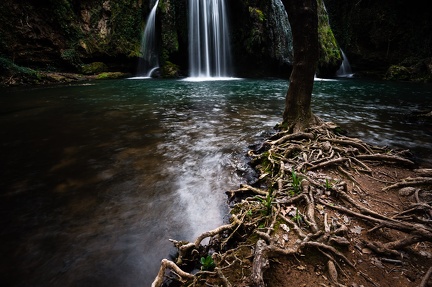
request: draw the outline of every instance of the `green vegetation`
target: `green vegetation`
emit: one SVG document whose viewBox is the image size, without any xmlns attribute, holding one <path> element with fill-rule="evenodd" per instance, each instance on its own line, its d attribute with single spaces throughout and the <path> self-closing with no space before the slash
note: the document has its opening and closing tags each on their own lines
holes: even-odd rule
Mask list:
<svg viewBox="0 0 432 287">
<path fill-rule="evenodd" d="M 200 261 L 202 270 L 211 271 L 215 268 L 215 264 L 213 259 L 211 255 L 207 255 L 206 257 L 201 257 Z"/>
<path fill-rule="evenodd" d="M 122 78 L 126 76 L 126 74 L 121 72 L 105 72 L 105 73 L 98 74 L 96 78 L 99 79 L 115 79 Z"/>
<path fill-rule="evenodd" d="M 103 62 L 92 62 L 94 63 L 86 64 L 82 65 L 81 68 L 82 73 L 88 75 L 96 74 L 100 73 L 105 72 L 109 69 L 108 68 Z"/>
<path fill-rule="evenodd" d="M 272 213 L 272 203 L 274 198 L 272 190 L 270 189 L 265 198 L 258 196 L 254 197 L 261 202 L 262 205 L 263 203 L 264 209 L 261 213 L 265 216 L 273 214 Z"/>
<path fill-rule="evenodd" d="M 179 18 L 179 11 L 181 3 L 177 3 L 180 1 L 171 2 L 170 0 L 165 0 L 160 2 L 159 3 L 159 7 L 157 12 L 161 25 L 160 29 L 161 37 L 161 46 L 160 57 L 162 65 L 167 67 L 166 71 L 162 71 L 163 76 L 169 78 L 178 76 L 179 67 L 173 64 L 171 59 L 171 55 L 178 53 L 180 48 L 179 39 L 179 35 L 180 31 L 184 31 L 184 37 L 187 38 L 187 18 L 186 14 L 182 15 L 183 18 Z"/>
<path fill-rule="evenodd" d="M 75 49 L 66 49 L 62 51 L 61 52 L 61 58 L 69 64 L 79 70 L 82 64 L 82 63 L 81 59 L 79 55 L 76 51 Z"/>
<path fill-rule="evenodd" d="M 179 70 L 180 70 L 179 66 L 174 64 L 167 60 L 162 68 L 162 76 L 165 78 L 175 78 L 179 76 Z"/>
<path fill-rule="evenodd" d="M 270 159 L 271 155 L 268 151 L 264 151 L 259 158 L 256 159 L 261 161 L 262 171 L 263 169 L 263 174 L 265 174 L 273 172 L 273 165 Z"/>
<path fill-rule="evenodd" d="M 303 219 L 300 213 L 299 212 L 298 208 L 296 208 L 296 213 L 292 218 L 292 220 L 298 224 L 299 225 L 300 225 Z"/>
<path fill-rule="evenodd" d="M 409 80 L 410 76 L 410 72 L 408 68 L 403 66 L 396 65 L 392 65 L 388 70 L 385 76 L 386 79 L 389 80 Z"/>
<path fill-rule="evenodd" d="M 325 189 L 328 190 L 332 189 L 332 185 L 326 177 L 325 182 Z"/>
<path fill-rule="evenodd" d="M 334 35 L 329 23 L 329 19 L 323 0 L 318 0 L 318 33 L 320 48 L 320 57 L 318 65 L 318 69 L 325 73 L 328 67 L 331 71 L 331 67 L 339 67 L 342 61 L 342 57 L 339 46 Z"/>
<path fill-rule="evenodd" d="M 249 12 L 252 18 L 254 18 L 260 21 L 260 22 L 264 22 L 266 19 L 264 13 L 260 9 L 253 7 L 249 7 Z"/>
<path fill-rule="evenodd" d="M 291 173 L 292 181 L 292 185 L 293 189 L 291 193 L 292 196 L 299 193 L 300 191 L 300 189 L 301 177 L 297 175 L 297 174 L 294 169 L 293 169 Z"/>
<path fill-rule="evenodd" d="M 11 81 L 14 78 L 18 78 L 22 82 L 31 83 L 35 83 L 39 82 L 42 78 L 43 77 L 38 71 L 25 67 L 24 67 L 17 65 L 10 60 L 6 58 L 2 57 L 0 57 L 0 74 L 5 75 L 10 78 Z"/>
</svg>

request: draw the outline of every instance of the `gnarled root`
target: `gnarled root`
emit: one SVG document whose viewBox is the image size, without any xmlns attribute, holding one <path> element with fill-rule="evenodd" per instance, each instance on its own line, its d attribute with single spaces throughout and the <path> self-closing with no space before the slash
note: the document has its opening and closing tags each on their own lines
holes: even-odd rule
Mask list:
<svg viewBox="0 0 432 287">
<path fill-rule="evenodd" d="M 172 270 L 182 281 L 194 279 L 194 284 L 199 280 L 212 280 L 211 285 L 233 286 L 227 273 L 231 268 L 252 286 L 259 287 L 266 286 L 265 275 L 270 266 L 270 260 L 277 257 L 289 257 L 296 258 L 306 256 L 305 252 L 315 252 L 321 255 L 320 260 L 327 265 L 328 276 L 331 286 L 345 286 L 349 279 L 347 267 L 353 270 L 371 284 L 377 286 L 368 274 L 361 271 L 348 259 L 347 252 L 353 245 L 347 226 L 335 217 L 350 216 L 373 227 L 368 232 L 386 229 L 396 232 L 402 236 L 395 239 L 387 238 L 384 242 L 380 241 L 362 240 L 363 246 L 378 254 L 400 256 L 401 250 L 421 242 L 432 242 L 432 213 L 430 202 L 423 196 L 432 184 L 432 170 L 424 169 L 417 171 L 420 176 L 406 179 L 395 184 L 392 176 L 388 176 L 392 182 L 376 179 L 389 185 L 382 190 L 387 191 L 409 187 L 416 188 L 404 191 L 407 195 L 415 197 L 416 201 L 403 211 L 398 210 L 392 215 L 383 214 L 374 210 L 366 203 L 352 194 L 357 191 L 365 195 L 358 176 L 362 173 L 373 180 L 376 175 L 370 166 L 380 164 L 396 164 L 412 166 L 413 162 L 402 157 L 400 153 L 369 145 L 357 139 L 337 136 L 332 131 L 335 127 L 330 123 L 320 123 L 320 125 L 299 133 L 280 132 L 270 138 L 259 150 L 247 153 L 252 157 L 253 164 L 261 173 L 256 185 L 241 185 L 239 189 L 226 192 L 230 200 L 236 199 L 240 201 L 233 206 L 231 223 L 201 234 L 193 243 L 173 241 L 179 252 L 177 264 L 163 259 L 161 269 L 152 287 L 160 287 L 167 269 Z M 209 237 L 216 242 L 211 246 L 216 265 L 215 272 L 201 271 L 194 275 L 184 272 L 179 267 L 185 260 L 193 261 L 202 256 L 204 248 L 200 242 Z M 432 275 L 432 267 L 422 281 L 427 282 Z M 331 177 L 323 172 L 332 171 Z"/>
<path fill-rule="evenodd" d="M 166 259 L 161 260 L 161 266 L 159 271 L 156 277 L 151 286 L 152 287 L 161 287 L 165 278 L 165 274 L 167 269 L 171 270 L 176 273 L 180 280 L 185 279 L 189 280 L 194 278 L 194 275 L 193 275 L 182 270 L 173 262 Z"/>
</svg>

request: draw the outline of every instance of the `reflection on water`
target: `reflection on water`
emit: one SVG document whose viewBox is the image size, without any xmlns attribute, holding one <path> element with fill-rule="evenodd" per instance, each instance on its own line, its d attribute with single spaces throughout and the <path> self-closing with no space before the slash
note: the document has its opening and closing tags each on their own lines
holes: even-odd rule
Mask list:
<svg viewBox="0 0 432 287">
<path fill-rule="evenodd" d="M 368 82 L 348 79 L 327 83 L 315 82 L 314 102 L 317 113 L 323 118 L 336 122 L 349 131 L 349 135 L 358 137 L 372 144 L 401 149 L 409 149 L 413 152 L 416 159 L 424 164 L 431 165 L 432 161 L 430 157 L 432 133 L 432 119 L 419 118 L 413 114 L 418 111 L 432 110 L 432 86 L 424 84 L 377 82 Z"/>
<path fill-rule="evenodd" d="M 175 251 L 168 239 L 193 240 L 200 233 L 215 228 L 227 220 L 226 190 L 236 188 L 244 180 L 237 171 L 245 168 L 244 155 L 249 145 L 261 140 L 281 118 L 288 82 L 279 80 L 245 80 L 206 82 L 195 82 L 168 80 L 129 80 L 125 79 L 78 85 L 28 89 L 14 88 L 0 91 L 0 135 L 2 139 L 0 155 L 0 224 L 0 280 L 10 286 L 149 286 L 156 274 L 161 260 Z M 432 96 L 430 86 L 405 84 L 373 83 L 350 79 L 323 82 L 316 79 L 313 101 L 314 112 L 324 119 L 339 123 L 353 135 L 375 144 L 412 149 L 420 158 L 431 152 L 432 124 L 409 117 L 411 110 L 431 108 Z"/>
</svg>

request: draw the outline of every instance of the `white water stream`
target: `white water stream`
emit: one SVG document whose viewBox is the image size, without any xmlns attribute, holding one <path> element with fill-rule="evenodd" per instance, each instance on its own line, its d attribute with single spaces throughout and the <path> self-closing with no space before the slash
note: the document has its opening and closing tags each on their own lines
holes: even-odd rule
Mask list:
<svg viewBox="0 0 432 287">
<path fill-rule="evenodd" d="M 231 61 L 229 37 L 229 31 L 224 0 L 189 0 L 189 66 L 191 78 L 226 78 L 231 76 Z"/>
<path fill-rule="evenodd" d="M 353 75 L 352 69 L 347 57 L 343 51 L 344 50 L 340 50 L 343 58 L 343 61 L 339 69 L 336 73 L 337 76 L 340 77 L 352 77 Z"/>
<path fill-rule="evenodd" d="M 143 34 L 140 53 L 143 56 L 140 59 L 138 67 L 138 76 L 142 78 L 150 78 L 155 70 L 159 68 L 159 64 L 157 47 L 156 34 L 156 11 L 160 0 L 156 0 L 147 20 L 146 26 Z"/>
</svg>

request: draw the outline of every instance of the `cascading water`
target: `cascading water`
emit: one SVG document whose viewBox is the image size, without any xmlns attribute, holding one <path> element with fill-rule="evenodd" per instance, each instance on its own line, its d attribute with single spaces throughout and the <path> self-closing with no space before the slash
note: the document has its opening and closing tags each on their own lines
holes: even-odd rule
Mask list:
<svg viewBox="0 0 432 287">
<path fill-rule="evenodd" d="M 223 78 L 231 76 L 231 59 L 229 39 L 229 31 L 224 0 L 189 0 L 189 59 L 190 77 L 195 78 Z"/>
<path fill-rule="evenodd" d="M 336 72 L 336 76 L 339 77 L 352 77 L 353 75 L 351 67 L 347 57 L 346 56 L 342 49 L 341 48 L 341 52 L 343 59 L 343 61 L 338 71 Z"/>
<path fill-rule="evenodd" d="M 156 34 L 156 12 L 159 0 L 156 1 L 149 15 L 143 35 L 142 39 L 140 52 L 142 56 L 139 61 L 138 68 L 138 75 L 142 77 L 150 77 L 155 70 L 159 68 L 159 64 L 157 47 Z"/>
</svg>

